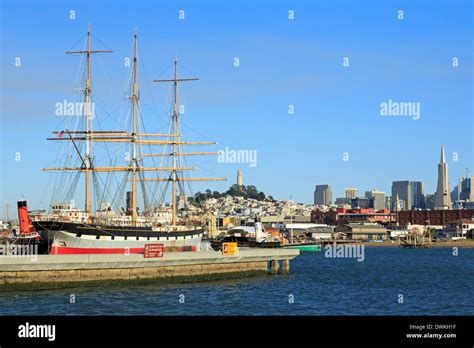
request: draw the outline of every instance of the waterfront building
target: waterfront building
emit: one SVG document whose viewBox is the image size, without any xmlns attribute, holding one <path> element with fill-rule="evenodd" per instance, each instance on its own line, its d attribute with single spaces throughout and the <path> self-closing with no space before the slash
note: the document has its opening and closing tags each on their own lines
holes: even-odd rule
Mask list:
<svg viewBox="0 0 474 348">
<path fill-rule="evenodd" d="M 408 226 L 400 226 L 392 225 L 390 226 L 389 227 L 389 231 L 388 231 L 390 239 L 399 239 L 408 235 Z"/>
<path fill-rule="evenodd" d="M 397 212 L 397 220 L 400 225 L 433 225 L 440 226 L 444 225 L 448 222 L 456 220 L 465 219 L 474 219 L 474 209 L 453 209 L 451 210 L 421 210 L 401 211 Z"/>
<path fill-rule="evenodd" d="M 276 215 L 274 216 L 263 216 L 259 217 L 259 221 L 265 226 L 276 227 L 282 227 L 286 224 L 297 223 L 311 223 L 310 216 L 294 215 Z"/>
<path fill-rule="evenodd" d="M 332 193 L 331 188 L 328 184 L 325 184 L 321 185 L 316 185 L 314 193 L 314 204 L 317 205 L 330 205 L 332 201 Z"/>
<path fill-rule="evenodd" d="M 346 225 L 337 226 L 334 230 L 335 234 L 341 232 L 346 234 L 346 239 L 361 240 L 387 240 L 387 229 L 384 227 L 377 224 L 357 223 L 344 224 Z"/>
<path fill-rule="evenodd" d="M 394 210 L 407 210 L 411 209 L 412 204 L 411 199 L 411 187 L 409 181 L 392 181 L 392 187 L 391 198 L 392 196 L 391 209 Z"/>
<path fill-rule="evenodd" d="M 373 209 L 356 209 L 336 208 L 335 210 L 323 211 L 316 209 L 311 212 L 311 223 L 322 223 L 330 225 L 338 224 L 338 225 L 357 222 L 365 222 L 386 224 L 396 221 L 396 215 L 390 212 L 390 210 L 385 209 L 377 211 Z"/>
<path fill-rule="evenodd" d="M 356 198 L 357 196 L 358 189 L 356 188 L 346 188 L 345 191 L 345 198 Z"/>
<path fill-rule="evenodd" d="M 385 201 L 385 192 L 380 191 L 376 190 L 371 190 L 373 191 L 366 191 L 364 196 L 371 200 L 371 204 L 370 208 L 372 208 L 375 210 L 381 210 L 386 208 Z"/>
<path fill-rule="evenodd" d="M 444 145 L 442 145 L 441 150 L 441 155 L 440 162 L 438 165 L 438 178 L 437 189 L 435 197 L 435 204 L 434 209 L 451 209 L 451 200 L 449 188 L 448 173 L 448 168 L 447 164 L 445 160 L 445 156 Z"/>
<path fill-rule="evenodd" d="M 448 222 L 447 221 L 446 227 L 443 231 L 444 233 L 444 237 L 450 237 L 448 238 L 457 237 L 467 237 L 470 230 L 474 230 L 474 220 L 468 219 L 458 219 L 460 220 L 456 220 Z"/>
<path fill-rule="evenodd" d="M 308 230 L 308 233 L 311 237 L 311 239 L 316 240 L 327 240 L 331 239 L 334 231 L 335 226 L 331 226 L 325 225 L 326 226 L 321 226 L 313 227 Z"/>
</svg>

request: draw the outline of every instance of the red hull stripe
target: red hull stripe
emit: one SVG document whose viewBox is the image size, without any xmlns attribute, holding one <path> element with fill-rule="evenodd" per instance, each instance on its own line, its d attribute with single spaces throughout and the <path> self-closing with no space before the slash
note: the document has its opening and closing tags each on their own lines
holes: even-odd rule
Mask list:
<svg viewBox="0 0 474 348">
<path fill-rule="evenodd" d="M 144 247 L 134 248 L 80 248 L 57 246 L 52 246 L 51 249 L 50 254 L 56 254 L 54 255 L 63 254 L 144 254 Z M 196 246 L 191 246 L 190 250 L 186 250 L 182 247 L 166 247 L 164 252 L 174 252 L 193 251 L 197 250 Z"/>
<path fill-rule="evenodd" d="M 136 254 L 143 253 L 145 247 L 135 248 L 78 248 L 58 246 L 52 246 L 51 249 L 50 254 L 109 254 Z"/>
</svg>

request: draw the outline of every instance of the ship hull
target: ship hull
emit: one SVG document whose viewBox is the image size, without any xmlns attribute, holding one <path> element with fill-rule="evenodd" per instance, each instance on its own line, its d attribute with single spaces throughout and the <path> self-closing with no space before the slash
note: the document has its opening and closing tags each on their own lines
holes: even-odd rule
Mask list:
<svg viewBox="0 0 474 348">
<path fill-rule="evenodd" d="M 143 253 L 147 244 L 162 244 L 166 253 L 167 252 L 200 251 L 202 235 L 204 231 L 201 229 L 193 229 L 182 231 L 155 231 L 151 227 L 109 226 L 103 226 L 86 224 L 70 223 L 64 223 L 53 221 L 40 221 L 34 223 L 41 236 L 50 245 L 49 254 L 138 254 Z"/>
</svg>

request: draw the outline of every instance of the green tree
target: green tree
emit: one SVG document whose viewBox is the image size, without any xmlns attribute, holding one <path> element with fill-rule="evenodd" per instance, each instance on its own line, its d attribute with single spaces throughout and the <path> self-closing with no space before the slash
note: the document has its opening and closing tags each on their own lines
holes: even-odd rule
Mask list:
<svg viewBox="0 0 474 348">
<path fill-rule="evenodd" d="M 257 199 L 258 193 L 258 191 L 255 186 L 251 185 L 250 185 L 246 187 L 246 193 L 248 198 Z"/>
<path fill-rule="evenodd" d="M 227 195 L 234 197 L 241 197 L 255 199 L 261 201 L 267 199 L 273 201 L 275 201 L 272 196 L 266 196 L 264 192 L 260 191 L 253 185 L 243 186 L 239 189 L 238 184 L 233 184 L 235 185 L 230 186 L 228 190 L 224 193 L 220 193 L 217 191 L 212 191 L 208 188 L 204 193 L 198 192 L 194 195 L 194 199 L 193 201 L 197 204 L 201 204 L 206 200 L 210 198 L 218 198 L 223 197 Z"/>
<path fill-rule="evenodd" d="M 466 238 L 470 239 L 474 239 L 474 229 L 470 229 L 466 234 Z"/>
</svg>

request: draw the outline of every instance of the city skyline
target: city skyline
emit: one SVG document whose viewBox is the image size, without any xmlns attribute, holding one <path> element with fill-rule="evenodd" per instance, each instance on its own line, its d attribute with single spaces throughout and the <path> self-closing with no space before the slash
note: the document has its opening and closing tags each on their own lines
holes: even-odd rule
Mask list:
<svg viewBox="0 0 474 348">
<path fill-rule="evenodd" d="M 443 191 L 447 191 L 450 196 L 453 191 L 449 188 L 461 185 L 463 179 L 469 178 L 469 168 L 466 168 L 466 173 L 454 182 L 459 182 L 461 184 L 451 186 L 449 184 L 448 167 L 445 155 L 444 145 L 441 145 L 441 156 L 440 161 L 438 164 L 438 186 L 433 192 L 425 191 L 424 186 L 424 180 L 395 180 L 391 181 L 392 188 L 389 192 L 392 194 L 386 196 L 391 198 L 391 210 L 394 207 L 397 193 L 399 193 L 399 188 L 395 189 L 396 194 L 394 195 L 394 184 L 404 186 L 406 187 L 406 192 L 404 193 L 405 199 L 404 199 L 398 194 L 400 200 L 411 207 L 421 208 L 424 207 L 424 202 L 421 202 L 420 196 L 436 195 L 439 190 L 440 184 Z M 344 188 L 344 195 L 335 197 L 333 200 L 345 198 L 369 197 L 366 195 L 371 192 L 381 192 L 387 195 L 387 191 L 374 187 L 369 190 L 361 189 L 357 186 Z M 333 187 L 331 183 L 325 182 L 327 183 L 318 183 L 314 186 L 328 186 L 332 193 Z M 364 196 L 357 194 L 359 192 L 365 192 Z M 452 205 L 451 198 L 449 198 L 449 205 Z"/>
<path fill-rule="evenodd" d="M 375 188 L 368 190 L 360 189 L 354 186 L 344 188 L 344 195 L 341 197 L 337 197 L 333 195 L 332 186 L 329 182 L 324 184 L 315 184 L 316 190 L 320 189 L 329 190 L 328 197 L 331 205 L 337 205 L 336 200 L 343 198 L 347 199 L 350 198 L 361 198 L 376 199 L 376 194 L 383 194 L 384 198 L 389 198 L 391 202 L 390 207 L 373 206 L 375 210 L 386 209 L 395 210 L 394 205 L 393 195 L 388 195 L 386 191 Z M 421 208 L 414 205 L 414 200 L 413 184 L 421 184 L 421 194 L 424 200 L 429 196 L 435 196 L 432 198 L 436 198 L 437 190 L 431 193 L 424 191 L 423 180 L 419 181 L 405 180 L 407 181 L 391 181 L 393 193 L 393 183 L 406 183 L 410 189 L 407 193 L 410 196 L 409 201 L 411 206 L 418 208 Z M 441 183 L 447 180 L 449 190 L 449 176 L 444 177 L 445 173 L 447 175 L 446 161 L 444 151 L 444 145 L 441 145 L 441 158 L 438 167 L 438 176 L 442 174 Z M 8 204 L 8 208 L 5 204 L 2 208 L 2 218 L 5 219 L 8 212 L 10 217 L 15 215 L 14 208 L 16 206 Z M 466 168 L 466 174 L 456 181 L 461 185 L 464 180 L 469 180 L 470 183 L 474 181 L 474 176 L 467 176 L 469 172 L 468 168 Z M 240 169 L 237 170 L 237 179 L 235 183 L 239 186 L 243 184 L 243 171 Z M 453 189 L 448 191 L 448 195 L 452 195 L 458 188 L 458 185 L 452 185 Z M 402 208 L 407 209 L 405 205 L 407 203 L 400 197 L 397 198 L 402 202 Z M 355 196 L 348 197 L 348 192 L 355 193 Z M 471 188 L 471 197 L 474 197 L 474 193 Z M 364 192 L 364 196 L 357 193 L 359 192 Z M 315 190 L 313 199 L 315 200 L 316 194 Z M 449 197 L 450 201 L 453 205 L 454 201 L 451 202 L 451 196 Z M 283 201 L 292 199 L 280 199 Z M 440 180 L 438 177 L 438 187 Z M 318 205 L 314 201 L 313 205 Z M 457 192 L 459 196 L 461 191 Z M 469 193 L 467 199 L 469 202 Z M 232 186 L 231 182 L 228 187 Z M 380 203 L 380 195 L 379 197 L 379 205 Z M 306 202 L 298 202 L 303 204 Z M 323 206 L 327 204 L 319 204 Z"/>
<path fill-rule="evenodd" d="M 56 148 L 44 140 L 61 122 L 54 114 L 54 105 L 72 96 L 78 61 L 63 54 L 85 34 L 89 21 L 99 48 L 103 42 L 115 52 L 93 62 L 94 86 L 108 114 L 116 111 L 123 98 L 121 88 L 129 71 L 123 65 L 124 58 L 130 55 L 134 28 L 138 29 L 143 78 L 151 79 L 170 76 L 168 67 L 177 53 L 183 65 L 202 81 L 182 90 L 186 98 L 185 132 L 197 140 L 214 139 L 219 143 L 216 150 L 229 149 L 256 151 L 258 160 L 254 163 L 222 163 L 209 159 L 195 164 L 204 172 L 227 177 L 230 181 L 213 185 L 197 184 L 194 192 L 210 188 L 221 192 L 227 189 L 238 168 L 242 170 L 248 183 L 277 199 L 312 203 L 315 183 L 331 182 L 334 197 L 344 197 L 344 187 L 356 186 L 360 192 L 376 189 L 389 193 L 392 180 L 422 180 L 427 193 L 436 192 L 435 165 L 441 143 L 446 144 L 446 157 L 452 179 L 462 177 L 466 168 L 473 168 L 472 114 L 472 39 L 469 33 L 469 15 L 462 6 L 434 4 L 428 10 L 420 4 L 403 2 L 406 19 L 397 19 L 397 7 L 373 4 L 367 7 L 348 4 L 342 8 L 330 3 L 307 4 L 304 12 L 286 2 L 269 7 L 262 4 L 252 7 L 252 12 L 244 5 L 230 9 L 219 5 L 182 3 L 187 18 L 179 20 L 179 7 L 164 3 L 152 14 L 142 2 L 131 11 L 129 6 L 107 6 L 107 1 L 93 8 L 90 3 L 70 3 L 77 16 L 72 21 L 67 7 L 32 4 L 26 13 L 20 3 L 2 2 L 2 119 L 0 204 L 14 206 L 19 198 L 27 198 L 32 209 L 47 208 L 51 202 L 45 192 L 50 176 L 40 171 L 54 159 Z M 144 82 L 141 91 L 145 117 L 154 121 L 156 109 L 163 109 L 166 91 L 157 87 L 147 88 Z M 420 118 L 393 117 L 394 113 L 381 113 L 381 104 L 393 105 L 398 101 L 419 103 Z M 289 9 L 295 10 L 294 20 L 288 18 Z M 37 27 L 34 34 L 22 28 Z M 377 27 L 384 27 L 383 35 L 376 32 Z M 439 28 L 440 17 L 447 25 Z M 239 58 L 240 66 L 234 67 L 235 58 Z M 100 66 L 106 73 L 98 74 Z M 22 65 L 15 66 L 18 57 Z M 162 129 L 158 120 L 155 128 Z M 453 57 L 459 64 L 454 67 Z"/>
</svg>

